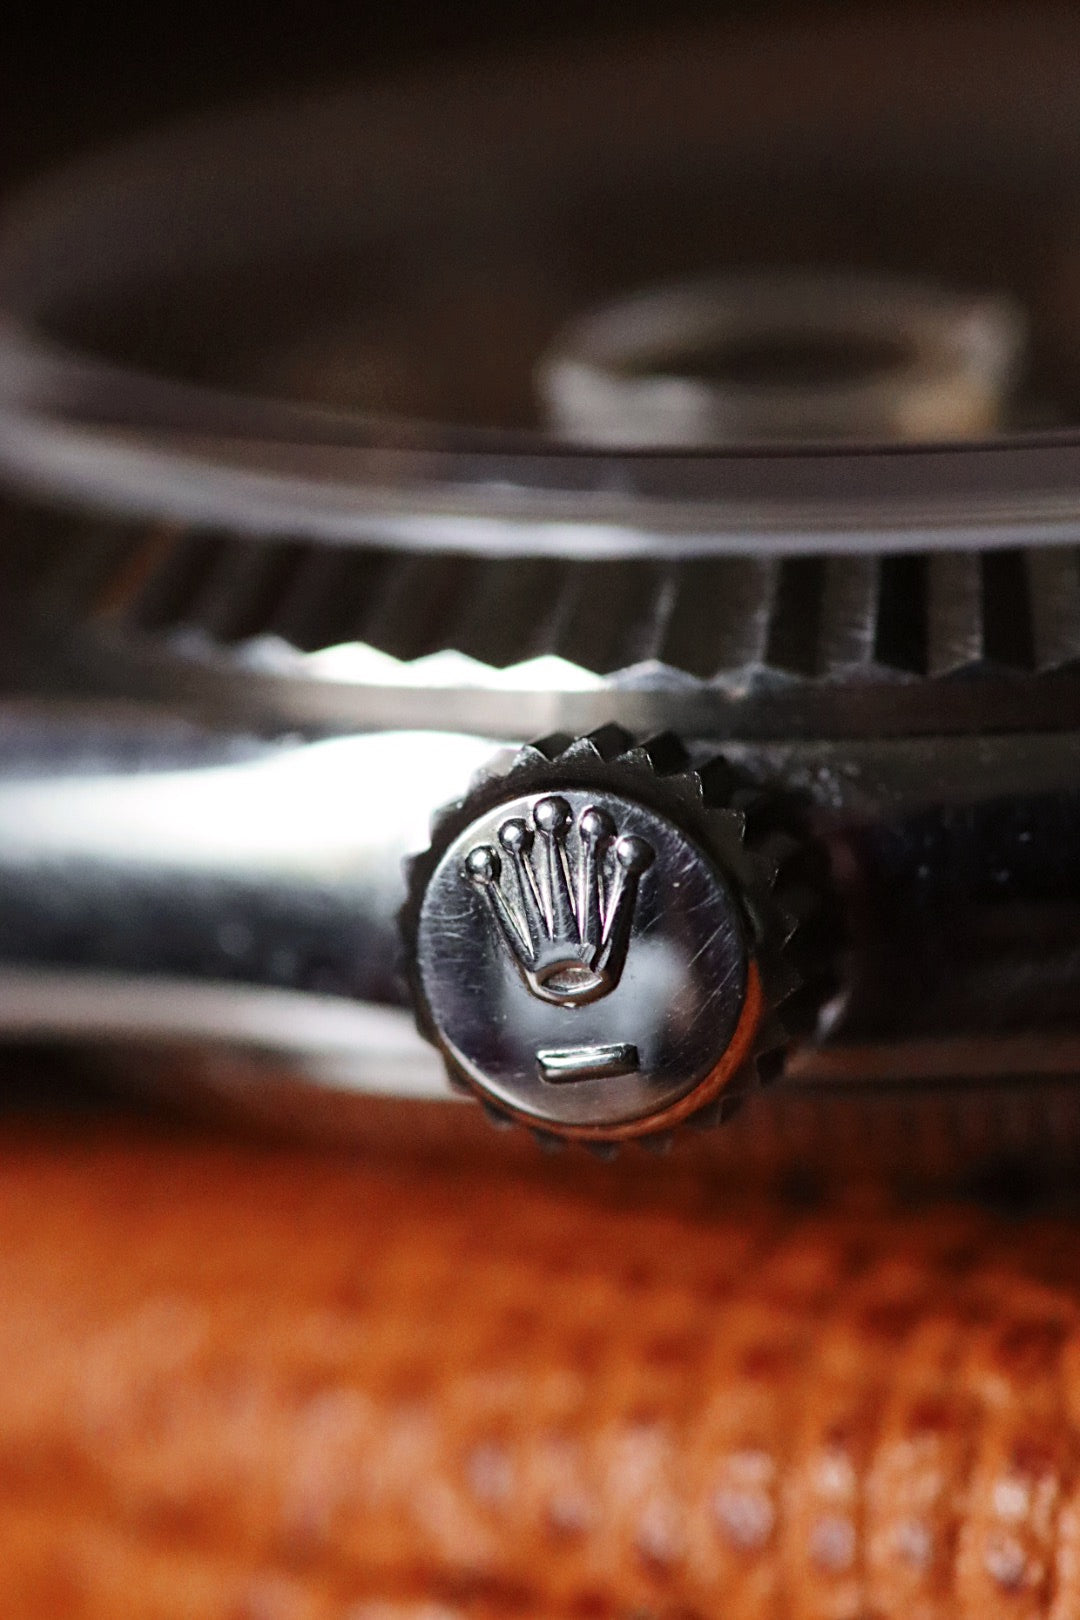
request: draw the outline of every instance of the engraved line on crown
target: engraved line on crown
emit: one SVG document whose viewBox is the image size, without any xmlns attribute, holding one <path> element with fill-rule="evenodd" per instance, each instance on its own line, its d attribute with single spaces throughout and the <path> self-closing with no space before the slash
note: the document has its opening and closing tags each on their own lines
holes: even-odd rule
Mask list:
<svg viewBox="0 0 1080 1620">
<path fill-rule="evenodd" d="M 498 842 L 507 859 L 508 872 L 495 844 L 476 845 L 464 859 L 463 876 L 483 897 L 498 938 L 510 954 L 530 991 L 545 1002 L 578 1007 L 610 993 L 618 984 L 625 963 L 640 878 L 656 858 L 650 842 L 635 835 L 619 835 L 611 815 L 590 804 L 577 816 L 577 854 L 567 847 L 574 820 L 569 802 L 554 794 L 537 800 L 530 819 L 508 818 L 498 829 Z"/>
</svg>

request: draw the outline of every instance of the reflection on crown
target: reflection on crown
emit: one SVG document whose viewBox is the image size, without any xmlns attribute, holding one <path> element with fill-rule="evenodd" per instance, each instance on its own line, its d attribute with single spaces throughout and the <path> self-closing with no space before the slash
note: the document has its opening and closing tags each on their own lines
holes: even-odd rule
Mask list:
<svg viewBox="0 0 1080 1620">
<path fill-rule="evenodd" d="M 530 991 L 543 1001 L 568 1006 L 583 1005 L 607 994 L 617 986 L 625 963 L 639 881 L 656 857 L 653 847 L 643 838 L 618 834 L 614 821 L 604 810 L 589 805 L 578 816 L 574 841 L 572 809 L 564 798 L 550 795 L 535 802 L 530 822 L 512 817 L 499 826 L 498 842 L 508 860 L 509 872 L 494 844 L 476 845 L 465 858 L 463 876 L 482 894 L 499 938 L 512 957 Z"/>
</svg>

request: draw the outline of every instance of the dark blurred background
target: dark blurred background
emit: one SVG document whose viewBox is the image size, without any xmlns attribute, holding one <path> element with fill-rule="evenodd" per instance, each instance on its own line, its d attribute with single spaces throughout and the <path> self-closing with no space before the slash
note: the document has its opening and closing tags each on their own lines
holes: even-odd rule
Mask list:
<svg viewBox="0 0 1080 1620">
<path fill-rule="evenodd" d="M 225 4 L 102 6 L 66 0 L 40 6 L 17 1 L 0 9 L 0 185 L 6 187 L 74 151 L 169 119 L 172 115 L 286 87 L 348 82 L 440 57 L 472 58 L 513 45 L 566 43 L 646 31 L 683 22 L 755 20 L 803 14 L 913 10 L 896 4 L 854 5 L 848 0 L 595 0 L 588 6 L 568 0 L 455 0 L 454 4 L 303 5 L 274 0 L 260 6 Z"/>
</svg>

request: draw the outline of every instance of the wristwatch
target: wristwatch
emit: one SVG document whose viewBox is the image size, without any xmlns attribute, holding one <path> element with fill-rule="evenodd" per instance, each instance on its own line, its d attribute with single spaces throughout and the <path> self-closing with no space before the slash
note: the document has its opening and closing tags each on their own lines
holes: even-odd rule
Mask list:
<svg viewBox="0 0 1080 1620">
<path fill-rule="evenodd" d="M 309 1077 L 313 1094 L 464 1095 L 549 1144 L 664 1146 L 683 1126 L 722 1122 L 757 1085 L 880 1087 L 1080 1076 L 1080 444 L 1073 427 L 1080 339 L 1069 290 L 1078 240 L 1067 200 L 1080 166 L 1070 102 L 1080 26 L 1058 14 L 1015 56 L 1016 20 L 885 18 L 873 52 L 849 30 L 735 30 L 580 48 L 553 68 L 544 55 L 205 119 L 73 167 L 10 204 L 0 244 L 0 627 L 0 1034 L 150 1050 L 183 1045 L 290 1057 Z M 1024 144 L 992 91 L 1006 65 L 1023 79 Z M 897 52 L 923 86 L 916 109 L 895 97 Z M 931 68 L 942 51 L 965 64 L 965 97 Z"/>
</svg>

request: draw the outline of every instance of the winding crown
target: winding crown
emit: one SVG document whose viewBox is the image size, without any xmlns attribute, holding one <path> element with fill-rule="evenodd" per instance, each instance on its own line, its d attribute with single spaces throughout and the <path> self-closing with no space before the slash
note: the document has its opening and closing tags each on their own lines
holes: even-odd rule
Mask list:
<svg viewBox="0 0 1080 1620">
<path fill-rule="evenodd" d="M 556 795 L 540 798 L 533 807 L 530 822 L 517 817 L 504 820 L 496 834 L 507 863 L 492 843 L 477 844 L 466 856 L 462 876 L 482 894 L 497 935 L 533 995 L 549 1003 L 576 1007 L 598 999 L 616 988 L 624 966 L 640 878 L 654 861 L 654 847 L 641 837 L 620 835 L 609 813 L 591 805 L 579 814 L 575 828 L 569 802 Z"/>
<path fill-rule="evenodd" d="M 545 1141 L 578 1139 L 606 1157 L 619 1141 L 637 1139 L 660 1148 L 686 1120 L 702 1124 L 728 1117 L 755 1081 L 776 1077 L 790 1038 L 811 1028 L 832 971 L 825 859 L 788 800 L 761 790 L 721 757 L 695 767 L 687 750 L 668 734 L 639 745 L 618 728 L 606 727 L 579 739 L 555 736 L 523 748 L 507 766 L 503 757 L 434 822 L 430 847 L 411 862 L 402 926 L 406 965 L 420 1029 L 442 1052 L 452 1083 L 475 1095 L 499 1122 L 523 1122 Z"/>
</svg>

